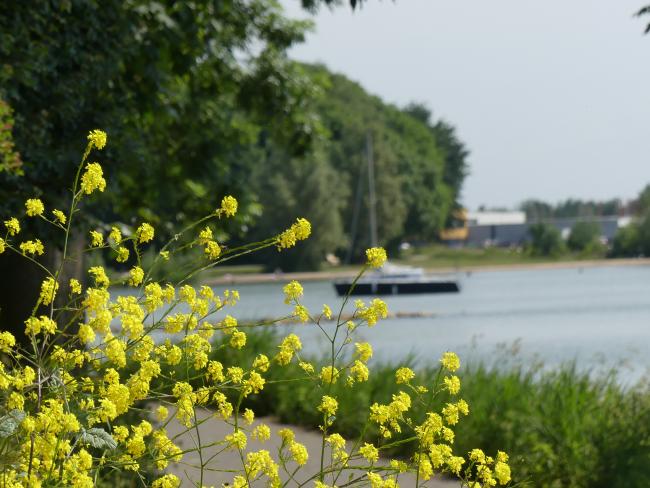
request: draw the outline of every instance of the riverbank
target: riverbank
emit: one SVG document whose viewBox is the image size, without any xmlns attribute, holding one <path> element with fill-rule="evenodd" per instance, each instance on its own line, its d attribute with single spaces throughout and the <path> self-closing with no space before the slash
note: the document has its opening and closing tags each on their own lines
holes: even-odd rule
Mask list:
<svg viewBox="0 0 650 488">
<path fill-rule="evenodd" d="M 446 275 L 445 274 L 527 270 L 550 269 L 572 269 L 606 267 L 639 266 L 650 266 L 650 258 L 619 258 L 615 259 L 600 259 L 536 262 L 525 262 L 502 264 L 481 263 L 468 265 L 425 267 L 427 273 Z M 238 273 L 234 270 L 219 276 L 215 276 L 203 279 L 202 283 L 212 286 L 238 284 L 247 284 L 281 282 L 295 280 L 304 282 L 309 281 L 329 281 L 337 279 L 354 277 L 358 272 L 359 267 L 351 267 L 347 269 L 284 273 L 280 272 L 270 273 Z"/>
</svg>

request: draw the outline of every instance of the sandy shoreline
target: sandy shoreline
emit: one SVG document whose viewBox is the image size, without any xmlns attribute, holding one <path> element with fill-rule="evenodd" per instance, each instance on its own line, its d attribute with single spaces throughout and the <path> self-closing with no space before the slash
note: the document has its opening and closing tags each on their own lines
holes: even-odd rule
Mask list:
<svg viewBox="0 0 650 488">
<path fill-rule="evenodd" d="M 503 271 L 550 269 L 571 269 L 626 266 L 650 266 L 650 258 L 625 258 L 623 259 L 610 259 L 550 262 L 542 263 L 526 263 L 491 265 L 444 267 L 426 268 L 426 272 L 436 274 L 473 273 Z M 229 274 L 203 281 L 205 284 L 212 285 L 248 284 L 261 283 L 286 282 L 291 280 L 304 281 L 330 281 L 335 279 L 355 277 L 357 270 L 344 270 L 342 271 L 316 271 L 308 272 Z"/>
</svg>

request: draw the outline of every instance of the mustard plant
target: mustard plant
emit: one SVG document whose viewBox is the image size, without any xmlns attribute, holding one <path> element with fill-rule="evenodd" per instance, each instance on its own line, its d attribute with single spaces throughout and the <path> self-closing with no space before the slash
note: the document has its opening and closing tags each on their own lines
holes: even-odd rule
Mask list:
<svg viewBox="0 0 650 488">
<path fill-rule="evenodd" d="M 266 240 L 232 248 L 215 240 L 215 226 L 238 213 L 237 199 L 225 195 L 213 213 L 186 226 L 161 247 L 148 269 L 143 269 L 142 252 L 156 237 L 156 229 L 144 221 L 131 230 L 115 225 L 108 230 L 86 228 L 87 253 L 109 253 L 117 263 L 133 263 L 128 272 L 112 280 L 104 266 L 89 266 L 86 279 L 61 280 L 65 262 L 84 259 L 68 246 L 83 202 L 107 187 L 101 164 L 89 159 L 108 144 L 105 132 L 93 129 L 73 182 L 68 209 L 47 209 L 39 198 L 27 198 L 24 219 L 41 219 L 60 231 L 63 243 L 59 262 L 52 270 L 44 266 L 38 257 L 52 250 L 36 236 L 23 240 L 19 216 L 6 216 L 0 251 L 18 253 L 45 274 L 34 310 L 24 323 L 28 344 L 20 344 L 9 331 L 0 332 L 0 351 L 5 355 L 0 367 L 0 478 L 2 486 L 65 486 L 90 487 L 120 472 L 142 473 L 142 484 L 147 484 L 145 473 L 156 473 L 149 485 L 162 488 L 179 487 L 183 481 L 203 488 L 206 470 L 228 472 L 235 488 L 261 483 L 270 486 L 312 486 L 319 488 L 342 486 L 398 487 L 402 473 L 413 472 L 418 486 L 424 486 L 437 472 L 456 476 L 463 486 L 474 488 L 511 484 L 508 456 L 499 450 L 492 458 L 477 448 L 461 455 L 453 452 L 454 426 L 469 413 L 469 405 L 460 397 L 459 358 L 451 351 L 441 357 L 437 376 L 427 384 L 420 383 L 411 369 L 401 366 L 389 380 L 402 386 L 398 394 L 370 406 L 360 437 L 346 440 L 337 431 L 337 417 L 343 416 L 332 386 L 338 383 L 350 388 L 368 380 L 373 349 L 369 343 L 354 341 L 358 328 L 371 327 L 388 315 L 387 304 L 380 299 L 354 301 L 352 317 L 342 314 L 351 297 L 346 296 L 335 314 L 327 304 L 318 312 L 311 311 L 302 303 L 304 288 L 294 280 L 284 287 L 284 299 L 293 309 L 285 318 L 244 326 L 233 315 L 240 293 L 230 289 L 218 296 L 210 286 L 193 286 L 189 281 L 201 271 L 244 254 L 275 246 L 280 252 L 309 237 L 312 225 L 300 217 L 290 228 Z M 297 362 L 301 375 L 290 380 L 313 383 L 313 408 L 322 416 L 320 451 L 309 453 L 290 428 L 274 432 L 264 422 L 253 427 L 255 411 L 241 408 L 243 400 L 264 390 L 268 370 L 285 367 Z M 328 363 L 319 370 L 301 357 L 302 342 L 295 332 L 282 338 L 274 353 L 256 355 L 252 363 L 224 367 L 212 347 L 217 336 L 224 348 L 243 349 L 247 343 L 246 327 L 270 327 L 288 317 L 320 329 L 329 343 Z M 152 272 L 190 249 L 201 251 L 195 266 L 174 283 L 152 280 Z M 197 411 L 205 411 L 229 425 L 229 433 L 220 438 L 201 439 L 200 427 L 207 419 Z M 173 464 L 182 464 L 189 453 L 198 453 L 197 478 L 184 480 L 166 470 Z M 416 443 L 416 453 L 408 459 L 381 460 L 381 454 L 404 442 Z M 171 421 L 179 425 L 196 440 L 193 446 L 183 450 L 167 432 Z M 355 282 L 370 268 L 382 267 L 387 258 L 383 248 L 371 248 Z M 423 423 L 413 421 L 409 413 L 416 402 L 428 410 L 442 397 L 447 398 L 441 411 L 429 410 Z M 283 439 L 277 451 L 246 449 L 250 438 L 264 442 L 274 435 Z M 239 466 L 220 464 L 220 453 L 236 451 L 240 460 Z M 367 427 L 380 431 L 382 440 L 373 445 L 363 437 Z M 317 472 L 301 474 L 310 455 L 319 460 Z M 132 292 L 112 295 L 114 285 L 129 287 Z M 216 455 L 202 455 L 206 449 L 217 447 Z M 334 322 L 332 327 L 323 326 L 325 320 Z"/>
</svg>

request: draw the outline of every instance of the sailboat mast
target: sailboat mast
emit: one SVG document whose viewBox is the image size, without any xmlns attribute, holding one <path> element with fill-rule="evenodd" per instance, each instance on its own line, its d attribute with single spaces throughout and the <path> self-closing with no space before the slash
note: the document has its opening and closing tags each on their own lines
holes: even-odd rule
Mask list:
<svg viewBox="0 0 650 488">
<path fill-rule="evenodd" d="M 370 236 L 370 242 L 372 248 L 378 246 L 377 220 L 376 217 L 376 200 L 375 185 L 374 164 L 373 153 L 372 136 L 370 131 L 368 130 L 366 140 L 366 148 L 368 164 L 368 174 L 369 196 L 369 214 Z"/>
</svg>

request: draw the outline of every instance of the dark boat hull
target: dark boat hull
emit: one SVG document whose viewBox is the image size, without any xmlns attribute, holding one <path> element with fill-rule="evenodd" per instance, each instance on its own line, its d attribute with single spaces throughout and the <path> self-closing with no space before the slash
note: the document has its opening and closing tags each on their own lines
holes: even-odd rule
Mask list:
<svg viewBox="0 0 650 488">
<path fill-rule="evenodd" d="M 456 281 L 423 281 L 421 282 L 362 282 L 356 284 L 350 295 L 387 295 L 410 294 L 443 293 L 453 293 L 461 291 Z M 347 295 L 352 284 L 351 282 L 336 282 L 334 285 L 339 296 Z"/>
</svg>

